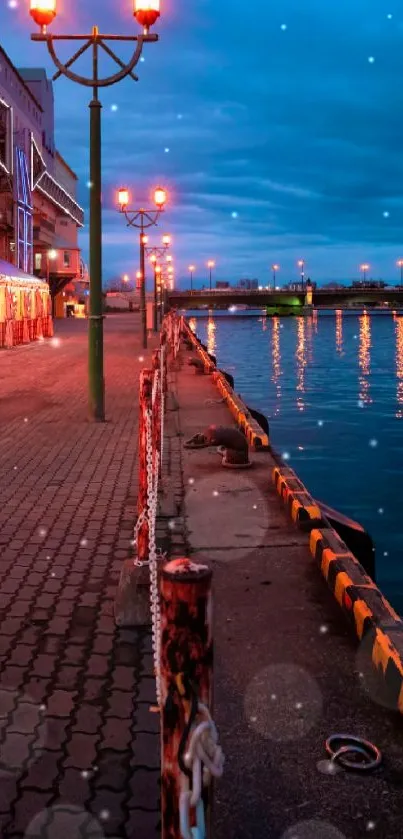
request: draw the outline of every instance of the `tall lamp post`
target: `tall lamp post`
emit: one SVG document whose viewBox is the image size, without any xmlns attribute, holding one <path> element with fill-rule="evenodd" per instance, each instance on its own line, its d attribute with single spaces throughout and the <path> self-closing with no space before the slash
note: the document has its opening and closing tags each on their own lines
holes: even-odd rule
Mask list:
<svg viewBox="0 0 403 839">
<path fill-rule="evenodd" d="M 171 237 L 166 233 L 162 238 L 162 247 L 155 246 L 145 247 L 145 254 L 150 257 L 150 261 L 153 265 L 154 269 L 154 300 L 153 323 L 153 328 L 154 332 L 158 332 L 158 304 L 157 281 L 157 274 L 156 269 L 157 259 L 163 258 L 171 243 Z"/>
<path fill-rule="evenodd" d="M 278 264 L 274 264 L 272 265 L 273 279 L 273 291 L 275 290 L 276 286 L 276 274 L 280 267 Z"/>
<path fill-rule="evenodd" d="M 212 286 L 212 270 L 215 266 L 215 261 L 211 260 L 210 259 L 207 263 L 207 267 L 209 268 L 209 286 L 211 292 Z"/>
<path fill-rule="evenodd" d="M 192 293 L 193 289 L 193 276 L 195 269 L 195 265 L 191 264 L 193 265 L 189 265 L 188 269 L 190 273 L 190 290 Z"/>
<path fill-rule="evenodd" d="M 142 324 L 143 342 L 143 348 L 147 349 L 147 327 L 146 294 L 145 259 L 145 247 L 148 241 L 148 237 L 144 234 L 144 230 L 157 224 L 160 214 L 163 212 L 167 197 L 166 192 L 163 188 L 157 187 L 154 192 L 154 201 L 156 210 L 147 210 L 143 208 L 135 209 L 129 209 L 130 196 L 129 191 L 126 187 L 121 187 L 118 193 L 119 210 L 125 217 L 128 227 L 138 228 L 140 231 L 139 244 L 140 242 L 140 271 L 141 275 L 140 306 Z"/>
<path fill-rule="evenodd" d="M 51 58 L 57 69 L 53 81 L 62 76 L 93 90 L 90 106 L 90 289 L 89 342 L 89 411 L 91 420 L 105 421 L 105 399 L 103 345 L 102 257 L 101 131 L 101 103 L 99 99 L 99 89 L 113 85 L 128 77 L 138 80 L 134 70 L 140 59 L 145 42 L 156 42 L 159 36 L 149 34 L 149 30 L 159 17 L 159 0 L 133 0 L 133 14 L 143 29 L 142 35 L 112 35 L 100 34 L 97 26 L 93 27 L 91 34 L 77 35 L 50 35 L 47 28 L 57 16 L 57 0 L 30 0 L 30 14 L 40 29 L 40 34 L 32 34 L 32 40 L 46 43 Z M 65 64 L 56 56 L 55 41 L 84 42 Z M 88 50 L 92 51 L 92 76 L 84 77 L 71 70 L 72 65 Z M 120 68 L 117 73 L 100 79 L 99 72 L 99 59 L 101 51 L 109 56 Z M 134 42 L 134 51 L 127 64 L 118 57 L 107 42 Z"/>
<path fill-rule="evenodd" d="M 301 273 L 301 275 L 302 291 L 304 288 L 305 266 L 305 264 L 304 259 L 303 261 L 302 259 L 298 261 L 298 268 L 299 266 Z"/>
<path fill-rule="evenodd" d="M 397 265 L 400 269 L 400 284 L 402 287 L 403 283 L 403 259 L 399 259 L 397 262 Z"/>
<path fill-rule="evenodd" d="M 363 281 L 366 282 L 367 278 L 367 272 L 370 268 L 370 265 L 368 264 L 362 264 L 360 267 L 363 277 Z"/>
</svg>

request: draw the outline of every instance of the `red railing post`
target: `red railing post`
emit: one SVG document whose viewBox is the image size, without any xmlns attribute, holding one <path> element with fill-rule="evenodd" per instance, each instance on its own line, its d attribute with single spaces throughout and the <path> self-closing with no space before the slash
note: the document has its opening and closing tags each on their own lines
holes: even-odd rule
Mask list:
<svg viewBox="0 0 403 839">
<path fill-rule="evenodd" d="M 161 575 L 161 765 L 162 779 L 161 796 L 162 818 L 162 839 L 181 839 L 179 805 L 185 777 L 179 763 L 181 752 L 187 745 L 183 741 L 191 715 L 195 697 L 207 707 L 211 706 L 213 650 L 212 629 L 212 572 L 207 566 L 195 564 L 187 558 L 172 560 L 163 569 Z M 203 793 L 205 812 L 209 816 L 208 787 Z"/>
<path fill-rule="evenodd" d="M 138 494 L 138 519 L 142 520 L 142 515 L 147 513 L 148 507 L 148 479 L 147 456 L 147 412 L 151 418 L 151 433 L 152 431 L 152 392 L 153 370 L 146 369 L 141 371 L 140 376 L 139 403 L 139 430 L 138 447 L 139 469 Z M 149 555 L 149 526 L 146 518 L 140 522 L 137 534 L 137 559 L 142 562 L 148 561 Z"/>
</svg>

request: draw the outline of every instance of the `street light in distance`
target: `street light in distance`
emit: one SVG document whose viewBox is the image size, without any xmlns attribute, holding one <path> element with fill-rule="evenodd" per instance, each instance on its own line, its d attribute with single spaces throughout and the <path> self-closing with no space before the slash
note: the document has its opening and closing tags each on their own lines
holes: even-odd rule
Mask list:
<svg viewBox="0 0 403 839">
<path fill-rule="evenodd" d="M 188 269 L 190 273 L 190 287 L 191 293 L 193 290 L 193 275 L 196 268 L 196 266 L 192 264 L 193 265 L 189 265 Z"/>
<path fill-rule="evenodd" d="M 272 266 L 273 278 L 273 290 L 275 290 L 276 286 L 276 275 L 280 268 L 281 267 L 277 264 L 273 264 Z"/>
<path fill-rule="evenodd" d="M 210 291 L 212 288 L 212 270 L 215 266 L 215 262 L 214 260 L 210 260 L 207 262 L 207 266 L 209 269 L 209 285 Z"/>
</svg>

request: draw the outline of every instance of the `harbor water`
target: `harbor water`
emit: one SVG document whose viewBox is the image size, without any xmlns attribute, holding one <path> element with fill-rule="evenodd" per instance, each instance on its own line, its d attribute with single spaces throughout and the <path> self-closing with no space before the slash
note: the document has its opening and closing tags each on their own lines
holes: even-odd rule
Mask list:
<svg viewBox="0 0 403 839">
<path fill-rule="evenodd" d="M 187 316 L 199 337 L 217 357 L 218 366 L 231 373 L 235 380 L 235 390 L 242 395 L 249 407 L 258 409 L 269 418 L 272 445 L 295 470 L 314 497 L 358 521 L 368 530 L 375 542 L 377 583 L 398 611 L 403 612 L 403 574 L 402 551 L 403 523 L 402 500 L 403 446 L 403 315 L 389 312 L 314 312 L 304 317 L 270 318 L 259 312 L 188 312 Z"/>
</svg>

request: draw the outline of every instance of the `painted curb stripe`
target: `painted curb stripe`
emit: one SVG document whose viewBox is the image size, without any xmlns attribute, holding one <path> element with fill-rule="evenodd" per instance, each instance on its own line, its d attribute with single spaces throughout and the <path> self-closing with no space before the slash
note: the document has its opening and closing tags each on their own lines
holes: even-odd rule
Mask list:
<svg viewBox="0 0 403 839">
<path fill-rule="evenodd" d="M 331 590 L 347 618 L 354 628 L 358 639 L 368 646 L 368 653 L 374 667 L 382 678 L 385 690 L 385 701 L 387 705 L 403 713 L 403 621 L 338 535 L 332 528 L 313 530 L 310 535 L 310 546 L 311 552 Z"/>
<path fill-rule="evenodd" d="M 304 485 L 297 477 L 293 470 L 288 467 L 279 467 L 277 466 L 273 468 L 272 477 L 275 487 L 278 493 L 293 521 L 300 526 L 304 524 L 312 525 L 317 527 L 322 520 L 322 516 L 319 508 L 307 491 Z"/>
<path fill-rule="evenodd" d="M 249 445 L 257 450 L 269 448 L 269 438 L 254 418 L 250 416 L 247 407 L 239 396 L 237 396 L 223 375 L 218 371 L 192 331 L 186 321 L 184 323 L 187 336 L 199 354 L 203 362 L 205 372 L 213 374 L 212 379 L 225 400 L 230 411 L 240 428 L 247 438 Z"/>
</svg>

